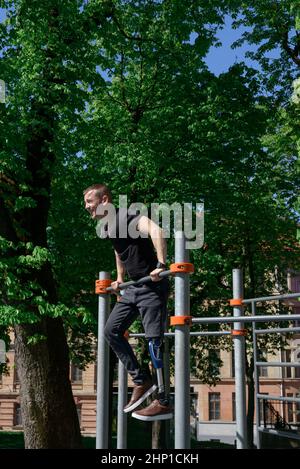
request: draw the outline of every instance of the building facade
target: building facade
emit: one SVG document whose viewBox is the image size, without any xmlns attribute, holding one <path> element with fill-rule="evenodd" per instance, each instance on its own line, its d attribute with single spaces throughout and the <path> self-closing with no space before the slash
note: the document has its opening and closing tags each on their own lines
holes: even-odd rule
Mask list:
<svg viewBox="0 0 300 469">
<path fill-rule="evenodd" d="M 221 379 L 219 383 L 213 387 L 203 384 L 199 380 L 191 379 L 193 410 L 193 423 L 197 439 L 217 439 L 230 442 L 234 441 L 235 429 L 235 382 L 233 352 L 220 351 L 220 357 L 223 363 L 220 373 Z M 96 431 L 96 364 L 90 364 L 85 370 L 81 370 L 72 364 L 70 368 L 70 377 L 82 433 L 89 435 L 94 435 Z M 22 430 L 22 423 L 19 394 L 20 388 L 17 369 L 15 363 L 15 354 L 13 346 L 7 353 L 9 371 L 9 375 L 0 375 L 0 430 Z M 260 393 L 279 396 L 294 397 L 300 397 L 300 368 L 284 368 L 262 367 L 260 371 Z M 273 409 L 262 409 L 261 414 L 268 412 L 278 412 L 286 422 L 300 427 L 300 405 L 295 403 L 284 403 L 272 402 Z M 266 357 L 267 361 L 300 362 L 300 334 L 294 334 L 288 349 Z M 290 290 L 295 292 L 300 291 L 300 275 L 290 274 L 288 280 L 288 286 Z M 289 303 L 295 313 L 300 314 L 300 302 L 295 300 Z"/>
</svg>

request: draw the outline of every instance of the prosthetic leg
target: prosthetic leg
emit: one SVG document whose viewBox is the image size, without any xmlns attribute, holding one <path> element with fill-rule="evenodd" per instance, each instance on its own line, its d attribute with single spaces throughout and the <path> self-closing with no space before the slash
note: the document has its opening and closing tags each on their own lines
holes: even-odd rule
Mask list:
<svg viewBox="0 0 300 469">
<path fill-rule="evenodd" d="M 132 417 L 142 420 L 147 421 L 164 420 L 171 419 L 173 415 L 172 411 L 169 405 L 169 401 L 165 393 L 165 389 L 163 375 L 163 342 L 161 338 L 153 338 L 148 341 L 149 350 L 152 362 L 157 374 L 158 394 L 158 399 L 155 399 L 149 406 L 145 408 L 132 413 Z"/>
<path fill-rule="evenodd" d="M 149 339 L 148 343 L 151 359 L 157 375 L 158 392 L 159 400 L 162 401 L 166 401 L 164 381 L 163 374 L 163 342 L 161 338 L 152 338 L 154 339 Z"/>
</svg>

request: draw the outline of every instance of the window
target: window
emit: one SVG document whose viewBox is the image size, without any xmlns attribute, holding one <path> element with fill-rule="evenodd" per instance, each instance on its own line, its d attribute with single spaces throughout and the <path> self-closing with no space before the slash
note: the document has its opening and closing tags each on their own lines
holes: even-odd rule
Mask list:
<svg viewBox="0 0 300 469">
<path fill-rule="evenodd" d="M 294 307 L 296 308 L 293 308 L 295 314 L 298 314 L 296 315 L 300 314 L 300 308 L 298 307 Z M 293 321 L 295 326 L 296 327 L 300 327 L 300 320 L 295 320 L 297 321 Z"/>
<path fill-rule="evenodd" d="M 296 402 L 295 404 L 296 416 L 296 422 L 299 423 L 300 423 L 300 403 Z M 300 398 L 300 394 L 299 393 L 295 395 L 297 396 L 295 397 Z"/>
<path fill-rule="evenodd" d="M 260 366 L 259 369 L 259 376 L 262 377 L 268 377 L 268 367 L 264 366 Z M 258 355 L 259 361 L 264 362 L 262 361 L 267 361 L 266 354 L 267 353 L 263 350 L 258 350 Z"/>
<path fill-rule="evenodd" d="M 81 424 L 81 413 L 82 409 L 81 406 L 82 408 L 81 404 L 77 404 L 76 407 L 77 413 L 79 424 L 80 426 Z"/>
<path fill-rule="evenodd" d="M 6 345 L 4 341 L 5 340 L 0 339 L 0 364 L 6 363 Z"/>
<path fill-rule="evenodd" d="M 291 423 L 294 421 L 293 408 L 293 402 L 287 402 L 287 420 L 290 424 Z M 287 397 L 293 397 L 293 394 L 291 393 L 287 393 Z"/>
<path fill-rule="evenodd" d="M 294 276 L 296 277 L 292 277 L 292 288 L 291 288 L 293 292 L 297 293 L 300 292 L 300 277 L 298 276 Z"/>
<path fill-rule="evenodd" d="M 96 359 L 94 366 L 94 385 L 96 389 L 97 383 L 97 372 L 98 368 L 97 361 Z"/>
<path fill-rule="evenodd" d="M 271 419 L 270 406 L 269 408 L 270 402 L 269 400 L 261 399 L 260 400 L 260 415 L 261 419 L 264 424 L 265 425 L 269 423 L 270 423 Z M 262 393 L 261 394 L 267 395 L 270 393 Z"/>
<path fill-rule="evenodd" d="M 22 426 L 22 422 L 21 407 L 19 403 L 16 403 L 14 409 L 14 426 Z"/>
<path fill-rule="evenodd" d="M 232 420 L 235 421 L 236 421 L 236 396 L 235 392 L 233 393 L 232 394 Z"/>
<path fill-rule="evenodd" d="M 235 356 L 234 349 L 231 353 L 231 377 L 234 378 L 235 378 Z"/>
<path fill-rule="evenodd" d="M 220 418 L 220 393 L 209 393 L 209 420 L 219 420 Z"/>
<path fill-rule="evenodd" d="M 300 363 L 300 351 L 298 350 L 296 351 L 295 352 L 295 362 Z M 300 367 L 295 367 L 295 378 L 300 378 Z"/>
<path fill-rule="evenodd" d="M 71 382 L 74 383 L 82 383 L 82 370 L 80 369 L 76 366 L 72 364 L 71 367 Z"/>
<path fill-rule="evenodd" d="M 283 353 L 283 361 L 289 363 L 291 362 L 291 350 L 284 350 Z M 282 369 L 283 377 L 286 378 L 291 378 L 291 374 L 292 370 L 291 367 L 283 367 Z"/>
</svg>

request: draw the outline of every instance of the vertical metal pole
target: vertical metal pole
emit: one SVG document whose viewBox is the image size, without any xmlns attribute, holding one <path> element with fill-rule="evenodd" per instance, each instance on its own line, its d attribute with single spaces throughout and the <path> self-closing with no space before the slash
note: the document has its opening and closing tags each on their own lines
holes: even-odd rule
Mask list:
<svg viewBox="0 0 300 469">
<path fill-rule="evenodd" d="M 234 340 L 235 371 L 236 412 L 236 427 L 237 449 L 247 449 L 247 431 L 246 408 L 246 391 L 245 368 L 245 336 L 234 335 Z M 233 269 L 233 299 L 243 298 L 243 277 L 241 269 Z M 242 316 L 244 313 L 243 306 L 235 306 L 233 309 L 234 316 Z M 243 323 L 234 322 L 234 330 L 239 330 L 243 329 Z"/>
<path fill-rule="evenodd" d="M 98 294 L 98 339 L 97 362 L 97 395 L 96 418 L 96 449 L 108 449 L 108 431 L 109 427 L 108 423 L 109 397 L 109 348 L 104 336 L 104 328 L 109 314 L 110 298 L 110 294 Z M 99 280 L 109 279 L 111 275 L 107 272 L 99 272 Z"/>
<path fill-rule="evenodd" d="M 190 449 L 190 328 L 187 324 L 182 326 L 175 326 L 175 449 Z M 185 273 L 176 273 L 175 278 L 175 316 L 182 315 L 189 315 L 190 311 L 189 282 L 189 276 Z M 188 253 L 186 249 L 186 240 L 183 232 L 175 232 L 175 262 L 183 262 L 188 261 Z"/>
<path fill-rule="evenodd" d="M 165 391 L 167 396 L 171 395 L 170 394 L 170 359 L 169 342 L 169 338 L 165 336 L 164 341 L 164 375 Z M 165 432 L 165 441 L 166 449 L 170 448 L 170 420 L 166 420 L 164 428 Z"/>
<path fill-rule="evenodd" d="M 261 449 L 261 435 L 259 431 L 261 416 L 260 401 L 257 396 L 259 393 L 259 374 L 260 368 L 256 364 L 258 360 L 257 338 L 256 331 L 256 323 L 254 322 L 252 323 L 253 337 L 253 349 L 254 371 L 255 395 L 255 404 L 256 426 L 256 441 L 257 449 Z M 251 310 L 252 316 L 256 316 L 256 304 L 254 300 L 251 304 Z"/>
<path fill-rule="evenodd" d="M 123 410 L 127 403 L 127 387 L 128 383 L 127 370 L 119 359 L 118 368 L 118 407 L 117 430 L 117 449 L 127 449 L 127 414 Z"/>
</svg>

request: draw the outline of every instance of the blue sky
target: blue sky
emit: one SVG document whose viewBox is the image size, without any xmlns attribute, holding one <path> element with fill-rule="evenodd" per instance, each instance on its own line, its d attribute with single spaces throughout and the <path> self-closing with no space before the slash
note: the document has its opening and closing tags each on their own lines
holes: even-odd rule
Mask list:
<svg viewBox="0 0 300 469">
<path fill-rule="evenodd" d="M 236 62 L 245 61 L 249 66 L 257 67 L 257 65 L 245 58 L 245 53 L 248 48 L 249 50 L 249 45 L 244 46 L 236 49 L 231 49 L 231 45 L 234 41 L 240 37 L 243 31 L 242 29 L 236 30 L 231 29 L 231 22 L 229 17 L 226 18 L 225 26 L 223 30 L 219 31 L 218 37 L 222 43 L 222 46 L 218 48 L 215 47 L 211 48 L 206 58 L 207 65 L 212 72 L 217 75 L 228 70 L 228 68 Z M 5 18 L 5 11 L 2 9 L 0 9 L 0 22 Z"/>
</svg>

